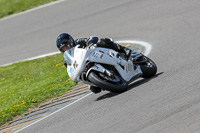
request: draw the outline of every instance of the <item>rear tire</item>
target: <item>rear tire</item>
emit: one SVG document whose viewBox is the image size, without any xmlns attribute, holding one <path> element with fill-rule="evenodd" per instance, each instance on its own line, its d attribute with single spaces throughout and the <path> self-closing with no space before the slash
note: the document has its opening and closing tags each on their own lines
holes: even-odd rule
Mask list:
<svg viewBox="0 0 200 133">
<path fill-rule="evenodd" d="M 123 80 L 120 76 L 116 75 L 115 76 L 117 79 L 118 77 L 118 80 L 114 80 L 114 82 L 113 82 L 109 80 L 107 79 L 109 78 L 105 78 L 102 76 L 102 72 L 101 74 L 101 76 L 99 72 L 96 72 L 92 71 L 88 76 L 88 78 L 92 83 L 101 88 L 104 90 L 107 90 L 112 92 L 119 93 L 123 92 L 127 90 L 128 86 L 126 82 L 126 81 Z M 118 82 L 115 82 L 116 81 Z"/>
<path fill-rule="evenodd" d="M 145 56 L 143 58 L 146 60 L 145 63 L 140 64 L 141 69 L 143 73 L 143 76 L 141 77 L 145 78 L 149 78 L 155 76 L 155 75 L 157 72 L 157 67 L 155 63 L 149 58 Z"/>
</svg>

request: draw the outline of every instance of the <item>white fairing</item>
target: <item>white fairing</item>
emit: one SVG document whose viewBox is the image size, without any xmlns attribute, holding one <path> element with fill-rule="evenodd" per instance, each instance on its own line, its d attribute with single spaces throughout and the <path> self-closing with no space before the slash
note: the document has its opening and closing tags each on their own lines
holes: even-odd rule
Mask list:
<svg viewBox="0 0 200 133">
<path fill-rule="evenodd" d="M 133 63 L 131 61 L 127 61 L 121 58 L 117 57 L 117 52 L 111 49 L 102 48 L 98 48 L 98 47 L 92 49 L 86 50 L 87 49 L 77 48 L 80 46 L 76 46 L 76 47 L 66 51 L 64 54 L 64 58 L 68 64 L 67 71 L 69 76 L 72 80 L 76 82 L 80 81 L 80 76 L 84 71 L 86 68 L 86 63 L 87 61 L 96 63 L 96 66 L 91 67 L 88 71 L 88 72 L 93 69 L 94 70 L 102 72 L 105 72 L 106 70 L 103 66 L 99 67 L 102 64 L 108 64 L 115 67 L 118 72 L 123 79 L 128 82 L 130 80 L 135 76 L 136 76 L 139 74 L 141 75 L 142 73 L 139 65 L 134 69 Z"/>
<path fill-rule="evenodd" d="M 77 82 L 79 81 L 79 77 L 82 72 L 83 70 L 84 72 L 85 64 L 85 56 L 87 52 L 87 50 L 80 48 L 76 47 L 70 50 L 73 50 L 73 53 L 71 54 L 75 54 L 70 57 L 72 57 L 72 61 L 68 64 L 67 71 L 67 72 L 69 76 L 73 81 Z M 67 57 L 69 51 L 67 50 L 64 54 L 64 59 L 66 59 L 66 55 Z"/>
</svg>

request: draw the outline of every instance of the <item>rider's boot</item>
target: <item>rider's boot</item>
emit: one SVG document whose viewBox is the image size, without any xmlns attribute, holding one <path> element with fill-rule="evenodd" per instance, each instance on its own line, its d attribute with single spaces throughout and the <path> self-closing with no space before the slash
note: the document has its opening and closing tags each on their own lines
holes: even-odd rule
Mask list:
<svg viewBox="0 0 200 133">
<path fill-rule="evenodd" d="M 134 53 L 133 51 L 129 57 L 129 60 L 133 62 L 137 62 L 139 60 L 143 57 L 143 54 L 139 53 L 134 51 Z"/>
<path fill-rule="evenodd" d="M 125 47 L 121 45 L 120 45 L 117 43 L 113 43 L 114 45 L 114 50 L 115 50 L 119 52 L 126 54 L 125 55 L 126 60 L 128 60 L 130 58 L 132 51 L 132 50 L 127 47 Z"/>
<path fill-rule="evenodd" d="M 131 56 L 132 50 L 126 47 L 123 47 L 122 45 L 123 53 L 125 53 L 125 55 L 127 58 L 128 61 Z"/>
</svg>

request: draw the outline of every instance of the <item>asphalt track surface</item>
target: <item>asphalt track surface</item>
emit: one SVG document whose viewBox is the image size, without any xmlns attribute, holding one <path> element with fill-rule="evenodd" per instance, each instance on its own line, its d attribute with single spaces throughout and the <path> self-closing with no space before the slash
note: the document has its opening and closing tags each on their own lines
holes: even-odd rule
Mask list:
<svg viewBox="0 0 200 133">
<path fill-rule="evenodd" d="M 69 32 L 75 37 L 86 37 L 92 35 L 103 37 L 111 37 L 115 40 L 125 39 L 138 40 L 149 42 L 153 48 L 149 56 L 155 61 L 158 67 L 158 73 L 154 78 L 148 79 L 142 79 L 132 84 L 129 90 L 120 94 L 111 93 L 106 91 L 99 94 L 93 94 L 84 99 L 25 129 L 19 132 L 34 133 L 42 133 L 46 132 L 51 133 L 59 132 L 78 133 L 200 133 L 200 127 L 200 61 L 199 56 L 200 44 L 200 19 L 199 15 L 200 9 L 200 2 L 197 0 L 144 0 L 83 0 L 67 0 L 60 3 L 15 17 L 0 21 L 0 58 L 1 56 L 0 64 L 4 64 L 23 59 L 47 53 L 56 51 L 55 44 L 55 40 L 57 35 L 62 32 Z"/>
</svg>

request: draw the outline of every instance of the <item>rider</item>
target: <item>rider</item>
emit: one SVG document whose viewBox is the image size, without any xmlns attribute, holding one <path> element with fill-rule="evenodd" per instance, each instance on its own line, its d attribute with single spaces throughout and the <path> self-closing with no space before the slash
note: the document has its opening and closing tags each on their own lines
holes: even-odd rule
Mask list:
<svg viewBox="0 0 200 133">
<path fill-rule="evenodd" d="M 57 48 L 63 53 L 67 50 L 71 48 L 77 46 L 75 45 L 80 45 L 80 47 L 84 48 L 88 45 L 90 44 L 94 44 L 97 47 L 109 48 L 121 53 L 124 53 L 128 60 L 130 56 L 132 51 L 129 48 L 125 47 L 122 46 L 116 43 L 110 38 L 101 38 L 99 39 L 98 37 L 80 38 L 79 38 L 75 40 L 72 37 L 72 36 L 67 33 L 62 33 L 57 37 L 56 42 Z M 90 90 L 94 93 L 98 93 L 101 92 L 101 88 L 92 86 L 90 86 Z M 64 60 L 64 64 L 67 68 L 67 64 Z"/>
</svg>

